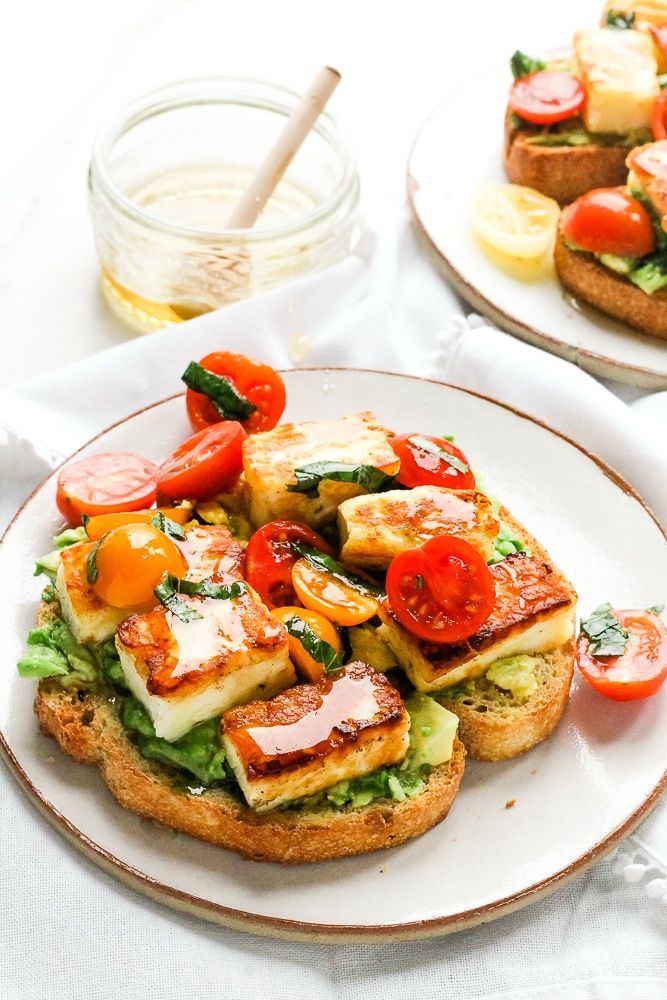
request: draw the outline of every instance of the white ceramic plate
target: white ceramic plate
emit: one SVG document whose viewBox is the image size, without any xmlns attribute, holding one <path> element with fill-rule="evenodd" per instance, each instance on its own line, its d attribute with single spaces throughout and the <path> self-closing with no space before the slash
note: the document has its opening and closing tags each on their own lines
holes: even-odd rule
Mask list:
<svg viewBox="0 0 667 1000">
<path fill-rule="evenodd" d="M 399 848 L 362 857 L 293 868 L 252 862 L 141 820 L 118 806 L 94 768 L 76 765 L 39 734 L 31 708 L 33 684 L 18 677 L 14 666 L 33 621 L 41 583 L 32 576 L 34 557 L 50 549 L 50 535 L 59 527 L 53 475 L 25 504 L 0 545 L 0 633 L 3 637 L 0 679 L 0 741 L 12 771 L 33 801 L 73 843 L 122 880 L 167 903 L 237 927 L 284 936 L 383 939 L 389 936 L 423 936 L 442 933 L 487 920 L 534 899 L 611 848 L 653 805 L 667 782 L 667 692 L 646 702 L 622 705 L 606 701 L 577 681 L 563 721 L 548 742 L 505 764 L 468 763 L 460 792 L 446 821 L 425 835 Z M 364 407 L 374 410 L 382 421 L 396 430 L 454 434 L 488 485 L 546 546 L 577 587 L 585 612 L 607 598 L 619 607 L 650 606 L 666 596 L 667 541 L 645 507 L 620 480 L 576 446 L 541 425 L 487 399 L 439 383 L 372 372 L 315 370 L 286 372 L 288 419 L 331 419 Z M 136 414 L 107 431 L 83 449 L 83 454 L 113 449 L 136 450 L 158 461 L 189 434 L 181 396 Z"/>
<path fill-rule="evenodd" d="M 450 95 L 429 117 L 416 139 L 408 163 L 408 195 L 416 223 L 440 267 L 460 294 L 503 329 L 572 361 L 595 374 L 649 388 L 667 388 L 667 341 L 641 334 L 574 299 L 561 288 L 552 266 L 531 281 L 521 280 L 491 261 L 474 238 L 469 219 L 469 206 L 474 192 L 485 182 L 507 182 L 502 161 L 503 123 L 511 77 L 507 64 L 484 74 Z"/>
</svg>

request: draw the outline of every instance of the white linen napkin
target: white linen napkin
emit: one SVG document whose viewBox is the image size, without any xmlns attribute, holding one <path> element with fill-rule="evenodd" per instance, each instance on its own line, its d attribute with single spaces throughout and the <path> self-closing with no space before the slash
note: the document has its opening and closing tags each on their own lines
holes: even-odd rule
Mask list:
<svg viewBox="0 0 667 1000">
<path fill-rule="evenodd" d="M 52 982 L 62 982 L 62 959 L 57 949 L 47 949 L 30 965 L 33 993 L 25 993 L 25 969 L 12 958 L 33 945 L 32 928 L 39 927 L 41 942 L 66 939 L 77 956 L 77 985 L 69 995 L 109 999 L 122 995 L 198 1000 L 219 995 L 210 982 L 233 983 L 238 1000 L 269 994 L 276 1000 L 316 994 L 324 1000 L 363 1000 L 378 995 L 426 1000 L 443 996 L 501 1000 L 663 1000 L 667 992 L 667 955 L 664 948 L 667 904 L 667 808 L 659 807 L 613 861 L 606 859 L 529 910 L 444 941 L 395 943 L 372 949 L 351 944 L 343 948 L 259 940 L 204 925 L 139 898 L 103 875 L 45 828 L 0 767 L 0 855 L 3 859 L 3 886 L 16 918 L 5 923 L 2 939 L 9 960 L 0 963 L 0 993 L 7 996 L 46 996 Z M 132 411 L 181 389 L 179 375 L 188 361 L 215 349 L 237 350 L 281 367 L 335 365 L 366 367 L 438 377 L 491 396 L 540 418 L 601 456 L 630 480 L 667 524 L 667 468 L 664 450 L 639 418 L 609 390 L 573 366 L 488 327 L 479 318 L 466 320 L 456 297 L 417 252 L 411 232 L 404 225 L 391 246 L 383 245 L 370 266 L 357 258 L 256 299 L 126 344 L 0 394 L 0 525 L 7 521 L 29 488 L 59 460 L 97 432 Z M 95 949 L 78 951 L 78 942 L 88 941 L 94 927 Z"/>
</svg>

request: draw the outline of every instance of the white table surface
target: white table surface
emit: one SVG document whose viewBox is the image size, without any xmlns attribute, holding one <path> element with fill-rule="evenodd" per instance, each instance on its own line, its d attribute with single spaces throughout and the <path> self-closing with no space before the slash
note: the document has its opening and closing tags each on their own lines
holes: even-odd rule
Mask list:
<svg viewBox="0 0 667 1000">
<path fill-rule="evenodd" d="M 409 147 L 425 116 L 461 78 L 505 59 L 517 46 L 529 51 L 568 37 L 583 20 L 596 21 L 599 2 L 561 1 L 557 26 L 545 25 L 541 5 L 531 0 L 477 0 L 470 22 L 452 0 L 340 0 L 335 4 L 290 0 L 119 0 L 113 2 L 14 0 L 3 33 L 6 42 L 0 66 L 0 92 L 4 93 L 2 156 L 0 160 L 0 335 L 1 339 L 0 388 L 50 370 L 132 336 L 106 308 L 98 291 L 96 262 L 86 203 L 86 171 L 92 139 L 101 120 L 134 95 L 179 78 L 218 73 L 256 76 L 302 89 L 320 64 L 333 64 L 344 76 L 330 107 L 357 146 L 366 215 L 377 228 L 404 203 L 405 167 Z"/>
<path fill-rule="evenodd" d="M 478 0 L 475 5 L 442 0 L 343 0 L 327 5 L 309 0 L 75 0 L 15 0 L 3 14 L 3 56 L 0 62 L 4 138 L 0 160 L 0 389 L 133 337 L 106 309 L 98 291 L 95 255 L 87 214 L 85 177 L 91 142 L 99 121 L 134 95 L 178 78 L 218 73 L 257 76 L 299 89 L 323 62 L 338 67 L 344 76 L 331 108 L 357 146 L 365 212 L 377 231 L 403 207 L 405 165 L 410 144 L 426 115 L 459 80 L 505 58 L 517 47 L 530 51 L 567 39 L 575 28 L 597 21 L 601 1 L 562 0 L 557 9 L 532 0 Z M 248 938 L 175 915 L 136 896 L 97 871 L 59 840 L 1 775 L 0 826 L 9 831 L 5 843 L 26 871 L 25 891 L 16 899 L 4 896 L 0 873 L 0 908 L 5 924 L 0 936 L 0 982 L 7 997 L 99 1000 L 237 996 L 372 997 L 383 974 L 383 996 L 515 999 L 515 986 L 531 986 L 530 999 L 547 997 L 536 983 L 563 982 L 549 997 L 657 1000 L 667 988 L 667 966 L 657 958 L 665 922 L 631 886 L 613 889 L 600 865 L 580 881 L 580 896 L 561 891 L 541 907 L 543 938 L 535 938 L 532 909 L 520 919 L 458 937 L 405 951 L 385 949 L 373 959 L 360 948 L 294 947 Z M 588 912 L 589 941 L 582 951 L 570 934 L 592 894 L 608 897 L 606 908 Z M 633 960 L 608 946 L 609 938 L 620 942 L 631 913 L 641 914 L 644 941 L 627 932 Z M 527 979 L 515 984 L 502 963 L 505 954 L 523 958 Z M 38 848 L 41 856 L 30 880 L 31 853 Z M 462 946 L 456 981 L 451 960 Z M 253 979 L 265 960 L 267 981 Z M 42 914 L 41 923 L 25 923 L 27 914 Z M 486 966 L 489 958 L 496 963 L 497 976 Z"/>
</svg>

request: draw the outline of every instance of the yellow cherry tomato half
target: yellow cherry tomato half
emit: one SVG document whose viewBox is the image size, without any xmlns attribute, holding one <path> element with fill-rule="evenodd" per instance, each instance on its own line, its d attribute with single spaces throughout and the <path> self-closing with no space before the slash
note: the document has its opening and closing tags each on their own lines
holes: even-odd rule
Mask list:
<svg viewBox="0 0 667 1000">
<path fill-rule="evenodd" d="M 306 622 L 319 638 L 329 644 L 340 657 L 342 653 L 342 643 L 337 629 L 328 619 L 318 612 L 300 607 L 283 606 L 275 609 L 271 612 L 274 617 L 284 625 L 295 616 Z M 325 673 L 323 665 L 312 658 L 297 637 L 289 635 L 289 655 L 295 665 L 300 676 L 308 681 L 315 682 L 321 679 Z"/>
<path fill-rule="evenodd" d="M 95 559 L 98 576 L 93 588 L 97 595 L 110 606 L 124 608 L 139 607 L 156 602 L 153 592 L 166 572 L 182 578 L 187 572 L 187 561 L 175 543 L 161 531 L 148 524 L 131 524 L 114 528 L 99 543 Z"/>
<path fill-rule="evenodd" d="M 470 209 L 472 227 L 478 236 L 489 246 L 503 255 L 524 260 L 532 260 L 542 257 L 550 249 L 555 237 L 560 210 L 557 202 L 528 187 L 511 184 L 484 185 L 474 196 Z"/>
<path fill-rule="evenodd" d="M 306 608 L 318 612 L 339 625 L 352 626 L 365 622 L 377 613 L 378 603 L 374 597 L 360 593 L 338 580 L 328 572 L 314 567 L 305 559 L 299 559 L 292 568 L 292 582 L 297 595 Z"/>
<path fill-rule="evenodd" d="M 91 541 L 99 540 L 105 534 L 115 528 L 129 524 L 144 523 L 148 524 L 155 515 L 159 512 L 179 525 L 185 525 L 192 516 L 191 507 L 180 507 L 178 508 L 163 508 L 130 512 L 122 512 L 97 515 L 90 517 L 86 524 L 86 534 Z"/>
</svg>

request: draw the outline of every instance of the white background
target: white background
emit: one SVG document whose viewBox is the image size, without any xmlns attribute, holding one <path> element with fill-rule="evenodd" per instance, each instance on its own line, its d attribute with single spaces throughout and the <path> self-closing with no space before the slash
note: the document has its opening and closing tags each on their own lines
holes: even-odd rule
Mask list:
<svg viewBox="0 0 667 1000">
<path fill-rule="evenodd" d="M 556 9 L 537 0 L 463 0 L 336 0 L 125 0 L 16 0 L 3 11 L 3 54 L 0 63 L 2 106 L 0 249 L 0 387 L 13 384 L 131 336 L 106 309 L 98 293 L 95 255 L 86 208 L 86 171 L 92 139 L 101 120 L 137 94 L 178 78 L 218 73 L 256 76 L 302 90 L 321 64 L 335 65 L 344 77 L 330 106 L 358 149 L 363 205 L 376 229 L 403 209 L 406 158 L 414 135 L 429 112 L 450 89 L 492 64 L 505 61 L 517 46 L 529 51 L 565 42 L 577 26 L 598 20 L 600 3 L 563 0 Z M 465 156 L 465 136 L 450 136 L 452 156 Z"/>
</svg>

